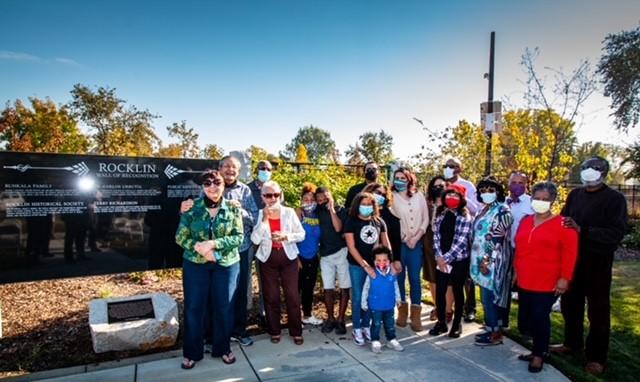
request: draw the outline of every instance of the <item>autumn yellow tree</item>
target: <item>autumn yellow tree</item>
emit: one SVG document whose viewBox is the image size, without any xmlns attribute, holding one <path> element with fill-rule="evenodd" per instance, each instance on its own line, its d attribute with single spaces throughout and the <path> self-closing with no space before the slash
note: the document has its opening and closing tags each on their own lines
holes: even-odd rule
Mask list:
<svg viewBox="0 0 640 382">
<path fill-rule="evenodd" d="M 305 145 L 303 144 L 299 144 L 297 148 L 296 155 L 296 162 L 299 163 L 307 163 L 309 162 L 308 153 Z"/>
<path fill-rule="evenodd" d="M 0 142 L 4 143 L 4 149 L 14 151 L 61 153 L 85 153 L 89 145 L 89 140 L 80 130 L 76 121 L 70 114 L 66 107 L 58 108 L 51 99 L 42 100 L 37 98 L 29 98 L 31 108 L 26 105 L 20 100 L 16 100 L 13 106 L 7 106 L 0 115 Z"/>
</svg>

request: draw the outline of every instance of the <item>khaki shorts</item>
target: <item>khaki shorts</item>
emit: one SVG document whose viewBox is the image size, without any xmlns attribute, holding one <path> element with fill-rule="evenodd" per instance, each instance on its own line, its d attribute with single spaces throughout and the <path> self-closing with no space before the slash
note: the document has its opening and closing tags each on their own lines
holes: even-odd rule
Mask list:
<svg viewBox="0 0 640 382">
<path fill-rule="evenodd" d="M 321 276 L 324 289 L 332 290 L 335 289 L 337 279 L 339 288 L 343 289 L 347 289 L 351 287 L 351 282 L 349 274 L 349 264 L 347 259 L 348 249 L 345 247 L 335 253 L 327 256 L 322 256 L 320 260 Z"/>
</svg>

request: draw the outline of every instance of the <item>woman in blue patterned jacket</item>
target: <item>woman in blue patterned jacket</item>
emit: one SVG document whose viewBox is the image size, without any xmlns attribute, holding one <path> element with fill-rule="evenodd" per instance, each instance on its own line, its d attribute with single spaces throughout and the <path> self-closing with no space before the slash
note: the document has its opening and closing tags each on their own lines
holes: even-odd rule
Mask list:
<svg viewBox="0 0 640 382">
<path fill-rule="evenodd" d="M 485 318 L 485 324 L 486 332 L 477 336 L 475 344 L 481 346 L 497 345 L 502 343 L 502 318 L 506 309 L 512 280 L 513 270 L 512 264 L 513 252 L 510 240 L 510 231 L 513 220 L 509 207 L 505 203 L 505 193 L 503 185 L 493 177 L 489 176 L 481 180 L 477 186 L 477 199 L 485 205 L 476 215 L 473 226 L 473 232 L 470 273 L 474 283 L 480 286 Z"/>
<path fill-rule="evenodd" d="M 183 262 L 184 316 L 183 362 L 181 366 L 184 370 L 193 368 L 196 362 L 203 358 L 203 345 L 205 316 L 207 307 L 212 306 L 212 327 L 214 335 L 212 347 L 212 357 L 221 357 L 225 364 L 235 363 L 235 357 L 230 348 L 230 339 L 233 322 L 232 298 L 238 278 L 240 257 L 238 249 L 243 241 L 243 223 L 240 209 L 222 197 L 225 186 L 222 175 L 216 170 L 206 171 L 202 176 L 203 197 L 195 200 L 191 209 L 181 215 L 180 223 L 176 233 L 176 242 L 184 249 Z M 206 304 L 211 295 L 212 305 Z"/>
</svg>

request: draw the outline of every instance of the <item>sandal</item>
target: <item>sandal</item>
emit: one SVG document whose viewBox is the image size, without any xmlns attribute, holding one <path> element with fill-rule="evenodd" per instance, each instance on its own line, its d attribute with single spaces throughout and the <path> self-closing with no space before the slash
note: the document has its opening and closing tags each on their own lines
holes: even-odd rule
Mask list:
<svg viewBox="0 0 640 382">
<path fill-rule="evenodd" d="M 271 343 L 276 344 L 280 342 L 281 336 L 279 335 L 272 335 L 270 339 Z"/>
<path fill-rule="evenodd" d="M 222 361 L 226 364 L 232 364 L 236 362 L 236 358 L 234 354 L 231 352 L 228 353 L 223 355 L 222 356 Z"/>
<path fill-rule="evenodd" d="M 186 370 L 191 369 L 194 367 L 196 362 L 187 358 L 184 358 L 182 363 L 181 364 L 181 368 Z"/>
<path fill-rule="evenodd" d="M 297 345 L 302 345 L 304 342 L 304 340 L 302 336 L 297 336 L 293 338 L 294 343 Z"/>
</svg>

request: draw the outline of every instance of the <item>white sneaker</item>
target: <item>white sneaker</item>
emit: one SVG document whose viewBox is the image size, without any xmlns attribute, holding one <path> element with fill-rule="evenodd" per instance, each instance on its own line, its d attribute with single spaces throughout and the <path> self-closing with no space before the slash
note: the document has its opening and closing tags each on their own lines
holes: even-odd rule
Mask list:
<svg viewBox="0 0 640 382">
<path fill-rule="evenodd" d="M 352 332 L 353 341 L 356 345 L 361 346 L 365 345 L 365 340 L 362 331 L 362 329 L 354 329 Z"/>
<path fill-rule="evenodd" d="M 371 342 L 371 336 L 370 327 L 364 327 L 366 328 L 362 328 L 362 332 L 366 342 Z"/>
<path fill-rule="evenodd" d="M 512 292 L 511 295 L 511 299 L 515 301 L 519 300 L 518 299 L 518 292 Z"/>
<path fill-rule="evenodd" d="M 381 341 L 373 341 L 371 344 L 371 349 L 373 353 L 381 353 L 382 351 L 382 344 L 379 342 Z"/>
<path fill-rule="evenodd" d="M 559 312 L 561 311 L 561 307 L 560 300 L 559 298 L 553 305 L 552 307 L 552 311 L 555 312 Z"/>
<path fill-rule="evenodd" d="M 318 318 L 313 315 L 310 316 L 302 319 L 303 324 L 312 325 L 317 326 L 322 324 L 323 322 L 323 320 Z"/>
<path fill-rule="evenodd" d="M 387 343 L 387 347 L 400 352 L 404 350 L 403 346 L 401 345 L 397 339 L 392 339 Z"/>
</svg>

